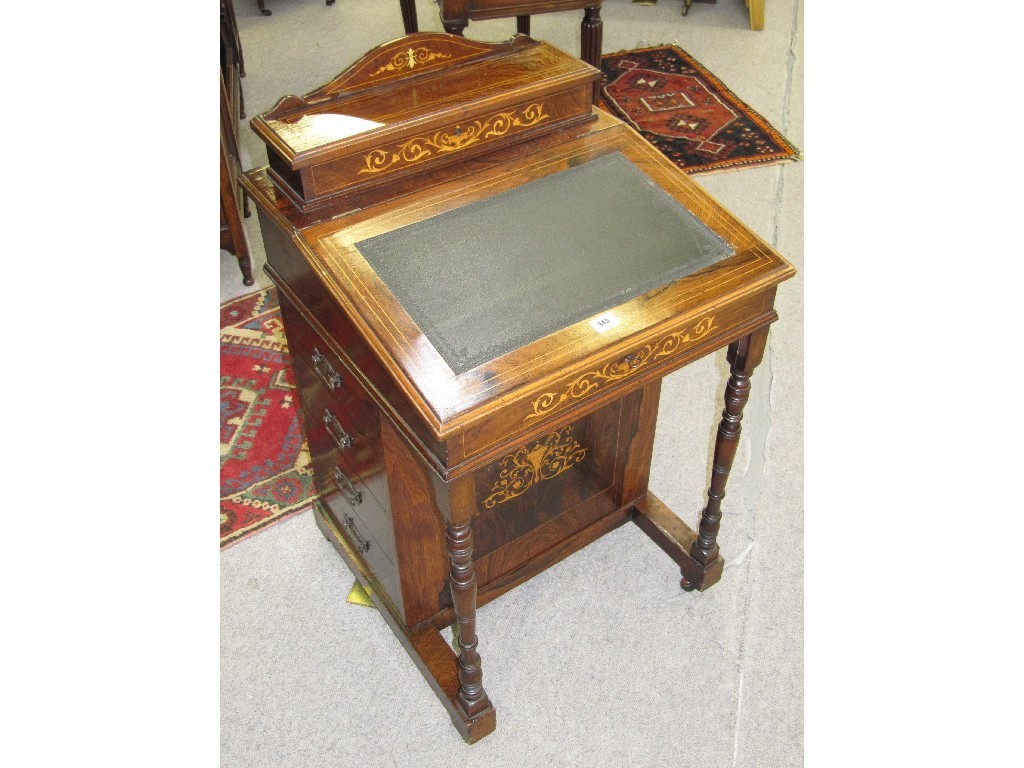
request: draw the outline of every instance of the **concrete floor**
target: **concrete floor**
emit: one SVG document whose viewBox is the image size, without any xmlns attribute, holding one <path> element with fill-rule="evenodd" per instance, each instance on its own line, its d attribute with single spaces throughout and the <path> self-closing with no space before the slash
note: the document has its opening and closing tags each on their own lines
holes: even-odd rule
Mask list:
<svg viewBox="0 0 1024 768">
<path fill-rule="evenodd" d="M 344 602 L 353 579 L 305 512 L 225 551 L 221 557 L 221 733 L 223 766 L 446 766 L 469 759 L 486 766 L 791 766 L 803 763 L 803 162 L 694 177 L 802 271 L 780 288 L 768 354 L 755 375 L 741 444 L 725 504 L 720 546 L 728 564 L 721 582 L 703 595 L 680 592 L 677 568 L 635 526 L 625 526 L 480 610 L 478 628 L 487 690 L 498 711 L 498 731 L 471 748 L 463 744 L 442 708 L 379 614 Z M 798 146 L 803 147 L 802 8 L 797 0 L 769 1 L 764 32 L 750 32 L 743 0 L 694 5 L 686 18 L 681 17 L 682 0 L 661 0 L 654 6 L 604 0 L 604 52 L 672 42 L 687 50 Z M 283 95 L 305 93 L 330 79 L 370 48 L 404 33 L 397 0 L 340 0 L 332 7 L 308 0 L 266 0 L 274 15 L 261 17 L 253 0 L 235 0 L 247 71 L 243 84 L 249 117 L 268 109 Z M 703 505 L 712 442 L 727 376 L 723 353 L 697 362 L 665 380 L 651 478 L 652 489 L 693 526 Z M 579 52 L 579 13 L 534 16 L 532 34 L 572 52 Z M 247 293 L 233 256 L 221 252 L 221 299 Z M 509 38 L 516 27 L 512 19 L 470 24 L 466 36 L 491 41 Z M 256 216 L 246 222 L 258 285 L 268 285 Z M 241 148 L 246 169 L 266 163 L 263 145 L 244 125 Z M 435 3 L 417 0 L 421 31 L 441 31 Z"/>
</svg>

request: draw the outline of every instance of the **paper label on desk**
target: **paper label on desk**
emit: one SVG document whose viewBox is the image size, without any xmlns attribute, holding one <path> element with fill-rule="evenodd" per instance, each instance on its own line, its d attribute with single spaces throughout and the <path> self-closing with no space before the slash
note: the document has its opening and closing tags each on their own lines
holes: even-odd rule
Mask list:
<svg viewBox="0 0 1024 768">
<path fill-rule="evenodd" d="M 589 321 L 590 326 L 600 334 L 620 324 L 619 320 L 612 312 L 607 312 Z"/>
</svg>

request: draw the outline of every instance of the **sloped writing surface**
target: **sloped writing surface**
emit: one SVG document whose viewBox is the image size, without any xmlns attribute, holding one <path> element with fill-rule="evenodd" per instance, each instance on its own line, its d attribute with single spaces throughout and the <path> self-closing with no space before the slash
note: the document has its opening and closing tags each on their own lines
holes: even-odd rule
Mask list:
<svg viewBox="0 0 1024 768">
<path fill-rule="evenodd" d="M 735 250 L 618 151 L 475 203 L 356 243 L 357 248 L 457 375 L 556 331 L 702 269 L 733 254 Z"/>
</svg>

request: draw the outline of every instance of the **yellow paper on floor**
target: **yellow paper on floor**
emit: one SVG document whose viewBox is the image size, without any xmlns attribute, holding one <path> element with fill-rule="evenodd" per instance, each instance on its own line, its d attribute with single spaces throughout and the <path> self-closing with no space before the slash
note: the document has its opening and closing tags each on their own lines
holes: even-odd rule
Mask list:
<svg viewBox="0 0 1024 768">
<path fill-rule="evenodd" d="M 364 589 L 357 579 L 353 585 L 346 600 L 349 603 L 371 607 L 375 607 L 370 596 L 372 593 L 372 589 Z"/>
</svg>

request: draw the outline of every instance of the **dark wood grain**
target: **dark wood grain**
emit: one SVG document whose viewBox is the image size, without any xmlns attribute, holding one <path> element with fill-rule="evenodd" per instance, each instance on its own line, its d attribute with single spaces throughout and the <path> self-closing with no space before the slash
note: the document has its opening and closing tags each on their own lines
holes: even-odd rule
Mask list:
<svg viewBox="0 0 1024 768">
<path fill-rule="evenodd" d="M 420 622 L 451 603 L 447 587 L 448 565 L 445 544 L 445 521 L 442 508 L 448 506 L 447 487 L 434 482 L 431 470 L 394 428 L 389 420 L 383 420 L 381 427 L 382 440 L 386 462 L 404 602 L 403 616 L 409 626 Z"/>
</svg>

